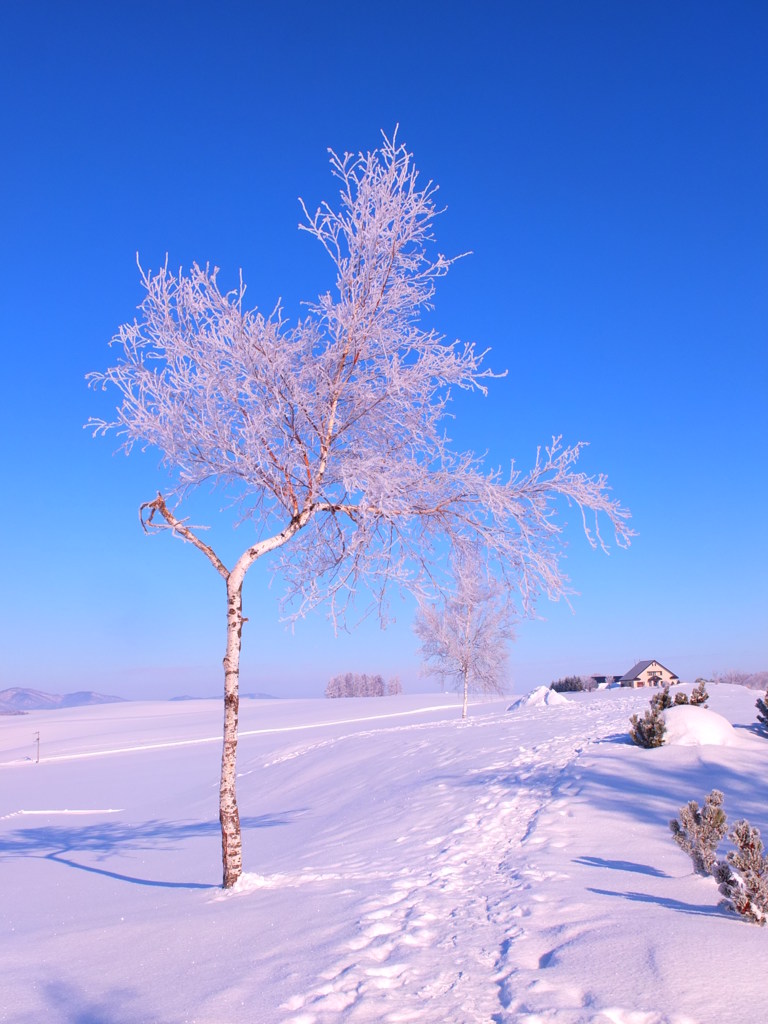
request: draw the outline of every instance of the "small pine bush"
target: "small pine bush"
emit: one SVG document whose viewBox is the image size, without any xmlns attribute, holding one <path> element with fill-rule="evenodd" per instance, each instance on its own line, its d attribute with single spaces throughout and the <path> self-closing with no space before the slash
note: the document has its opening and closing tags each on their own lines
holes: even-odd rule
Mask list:
<svg viewBox="0 0 768 1024">
<path fill-rule="evenodd" d="M 673 706 L 673 701 L 670 695 L 670 690 L 668 684 L 660 691 L 652 696 L 650 702 L 652 709 L 664 710 Z"/>
<path fill-rule="evenodd" d="M 752 922 L 764 926 L 768 917 L 768 859 L 765 855 L 759 831 L 744 820 L 735 823 L 729 837 L 736 848 L 727 854 L 726 860 L 717 863 L 714 870 L 715 877 L 719 884 L 719 891 L 724 897 L 725 906 Z"/>
<path fill-rule="evenodd" d="M 723 795 L 719 790 L 712 790 L 705 798 L 704 806 L 701 810 L 695 800 L 690 801 L 685 807 L 680 808 L 680 820 L 672 819 L 669 824 L 675 841 L 691 858 L 696 873 L 702 875 L 713 875 L 716 864 L 716 848 L 727 832 L 726 816 L 722 809 Z"/>
<path fill-rule="evenodd" d="M 662 712 L 670 707 L 690 704 L 696 706 L 705 706 L 708 695 L 704 687 L 704 680 L 699 680 L 689 699 L 685 693 L 678 692 L 673 699 L 670 694 L 670 688 L 668 684 L 650 698 L 650 708 L 641 719 L 637 714 L 631 717 L 630 736 L 635 743 L 644 747 L 658 747 L 664 743 L 665 725 Z M 766 705 L 766 727 L 768 730 L 768 705 Z"/>
<path fill-rule="evenodd" d="M 690 696 L 690 704 L 696 706 L 701 706 L 706 707 L 706 701 L 710 698 L 705 688 L 705 680 L 699 679 Z"/>
<path fill-rule="evenodd" d="M 765 698 L 758 698 L 756 702 L 756 707 L 758 711 L 757 718 L 759 725 L 763 731 L 768 733 L 768 689 L 766 692 Z"/>
<path fill-rule="evenodd" d="M 651 710 L 646 711 L 642 719 L 635 713 L 630 720 L 631 724 L 629 734 L 634 743 L 645 748 L 654 748 L 663 745 L 666 728 L 662 708 L 654 707 L 652 702 Z"/>
</svg>

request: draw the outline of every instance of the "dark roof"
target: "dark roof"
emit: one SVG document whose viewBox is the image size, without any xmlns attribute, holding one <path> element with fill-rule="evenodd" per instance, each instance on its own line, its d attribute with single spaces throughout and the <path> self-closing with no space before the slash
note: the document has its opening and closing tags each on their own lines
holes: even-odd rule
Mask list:
<svg viewBox="0 0 768 1024">
<path fill-rule="evenodd" d="M 652 664 L 654 663 L 655 659 L 650 659 L 648 660 L 640 661 L 635 665 L 623 676 L 621 681 L 630 681 L 638 678 L 641 673 Z M 663 668 L 673 676 L 677 678 L 676 674 L 672 672 L 660 663 L 656 662 L 660 668 Z"/>
</svg>

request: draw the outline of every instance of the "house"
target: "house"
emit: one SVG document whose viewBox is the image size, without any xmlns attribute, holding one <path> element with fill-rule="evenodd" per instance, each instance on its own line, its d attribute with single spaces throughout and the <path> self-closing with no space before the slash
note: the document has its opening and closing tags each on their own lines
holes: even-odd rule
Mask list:
<svg viewBox="0 0 768 1024">
<path fill-rule="evenodd" d="M 621 679 L 619 684 L 623 687 L 635 687 L 671 685 L 680 683 L 680 678 L 655 660 L 638 661 Z"/>
<path fill-rule="evenodd" d="M 618 675 L 607 675 L 593 674 L 589 677 L 593 684 L 593 688 L 600 690 L 605 689 L 620 682 L 623 676 Z"/>
</svg>

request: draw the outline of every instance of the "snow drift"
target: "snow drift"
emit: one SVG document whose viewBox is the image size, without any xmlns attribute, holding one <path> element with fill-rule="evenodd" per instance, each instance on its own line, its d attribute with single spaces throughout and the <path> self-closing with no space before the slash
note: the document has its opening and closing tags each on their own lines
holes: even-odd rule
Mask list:
<svg viewBox="0 0 768 1024">
<path fill-rule="evenodd" d="M 558 692 L 542 685 L 534 689 L 514 702 L 508 709 L 509 711 L 516 710 L 523 707 L 531 707 L 558 705 L 570 703 L 568 699 Z"/>
<path fill-rule="evenodd" d="M 666 745 L 696 746 L 707 745 L 719 745 L 723 746 L 738 745 L 739 739 L 730 722 L 723 716 L 709 709 L 693 705 L 677 705 L 665 710 L 664 717 L 666 728 L 664 739 Z"/>
</svg>

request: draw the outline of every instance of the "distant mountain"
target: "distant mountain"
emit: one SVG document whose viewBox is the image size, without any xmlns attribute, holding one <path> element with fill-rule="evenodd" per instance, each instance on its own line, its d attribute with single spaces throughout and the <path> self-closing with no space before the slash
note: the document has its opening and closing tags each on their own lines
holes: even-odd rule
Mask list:
<svg viewBox="0 0 768 1024">
<path fill-rule="evenodd" d="M 115 696 L 101 694 L 91 691 L 80 691 L 63 695 L 49 693 L 27 688 L 10 688 L 0 691 L 0 714 L 18 714 L 33 710 L 47 710 L 61 708 L 122 702 L 123 698 Z"/>
</svg>

